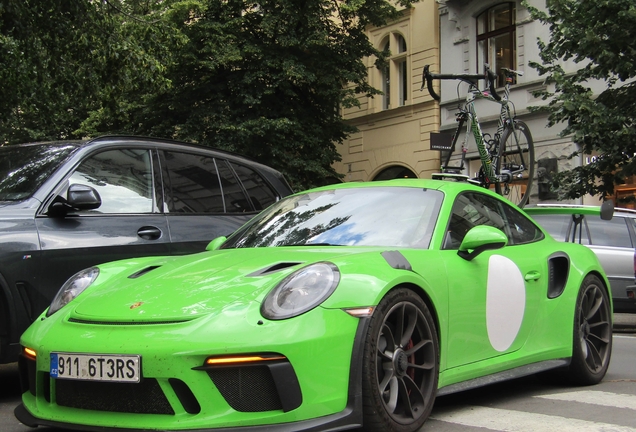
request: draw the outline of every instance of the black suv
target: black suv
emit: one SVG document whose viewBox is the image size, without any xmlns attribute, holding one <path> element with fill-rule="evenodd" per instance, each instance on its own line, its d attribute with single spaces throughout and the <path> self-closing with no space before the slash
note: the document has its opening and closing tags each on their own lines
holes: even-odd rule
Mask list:
<svg viewBox="0 0 636 432">
<path fill-rule="evenodd" d="M 132 137 L 103 137 L 89 141 L 38 143 L 0 147 L 0 364 L 17 360 L 19 337 L 28 325 L 44 310 L 63 283 L 77 271 L 102 262 L 141 256 L 185 254 L 202 251 L 213 238 L 230 234 L 259 211 L 292 192 L 286 180 L 278 171 L 237 155 L 200 146 L 164 140 Z"/>
</svg>

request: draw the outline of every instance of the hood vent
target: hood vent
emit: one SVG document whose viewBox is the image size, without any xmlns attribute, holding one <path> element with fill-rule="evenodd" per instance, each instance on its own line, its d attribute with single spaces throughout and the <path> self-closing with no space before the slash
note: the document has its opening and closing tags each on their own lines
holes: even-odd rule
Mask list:
<svg viewBox="0 0 636 432">
<path fill-rule="evenodd" d="M 292 267 L 303 263 L 301 262 L 281 262 L 268 267 L 261 269 L 246 276 L 251 277 L 256 277 L 265 275 L 269 274 Z"/>
<path fill-rule="evenodd" d="M 129 279 L 135 279 L 140 277 L 150 272 L 151 271 L 160 267 L 162 267 L 158 265 L 154 265 L 156 266 L 150 266 L 139 271 L 128 276 Z"/>
</svg>

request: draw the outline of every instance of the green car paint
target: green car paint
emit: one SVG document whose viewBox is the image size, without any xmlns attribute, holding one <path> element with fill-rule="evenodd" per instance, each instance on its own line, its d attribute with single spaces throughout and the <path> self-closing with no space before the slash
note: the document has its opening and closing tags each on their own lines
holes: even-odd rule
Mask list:
<svg viewBox="0 0 636 432">
<path fill-rule="evenodd" d="M 468 196 L 482 198 L 501 210 L 503 217 L 525 217 L 522 212 L 489 191 L 462 182 L 411 180 L 335 185 L 297 194 L 270 207 L 227 239 L 212 241 L 205 252 L 186 256 L 131 259 L 100 265 L 97 280 L 67 304 L 48 316 L 46 312 L 22 335 L 21 345 L 35 352 L 35 358 L 27 352 L 21 357 L 20 370 L 33 381 L 23 389 L 23 404 L 15 413 L 26 425 L 80 425 L 91 431 L 100 428 L 186 430 L 257 427 L 261 425 L 279 425 L 281 430 L 324 430 L 330 423 L 335 431 L 364 423 L 370 414 L 362 410 L 363 384 L 368 371 L 362 349 L 373 340 L 381 344 L 386 336 L 372 334 L 373 315 L 363 310 L 377 307 L 397 289 L 412 290 L 426 303 L 439 344 L 437 364 L 439 395 L 570 363 L 576 336 L 577 298 L 587 276 L 594 275 L 604 288 L 609 285 L 594 253 L 581 245 L 556 242 L 527 218 L 522 223 L 532 236 L 524 239 L 482 223 L 486 206 L 467 216 L 475 223 L 457 246 L 447 246 L 458 203 Z M 74 380 L 50 377 L 52 353 L 139 355 L 142 381 L 155 380 L 173 413 L 142 413 L 70 406 L 58 403 L 57 387 Z M 206 359 L 253 355 L 282 358 L 293 370 L 300 392 L 291 408 L 244 409 L 228 400 L 206 369 Z M 313 263 L 327 263 L 335 268 L 337 288 L 315 306 L 288 319 L 265 318 L 262 304 L 277 286 L 287 283 L 307 269 L 322 275 L 323 267 L 314 269 Z M 178 381 L 185 384 L 200 408 L 189 408 Z M 397 374 L 405 383 L 417 379 L 416 371 Z M 413 414 L 412 430 L 419 428 L 426 415 Z M 288 295 L 311 296 L 311 291 L 300 288 Z M 397 410 L 388 416 L 398 423 L 404 414 Z M 338 217 L 329 217 L 331 210 L 346 208 Z M 550 284 L 557 285 L 553 299 L 548 294 Z M 405 341 L 404 352 L 418 350 Z M 383 409 L 396 407 L 387 401 Z"/>
</svg>

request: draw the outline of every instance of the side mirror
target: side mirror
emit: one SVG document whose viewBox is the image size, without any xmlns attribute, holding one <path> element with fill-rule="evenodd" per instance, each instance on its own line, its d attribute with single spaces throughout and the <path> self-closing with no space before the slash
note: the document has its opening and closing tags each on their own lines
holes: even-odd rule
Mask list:
<svg viewBox="0 0 636 432">
<path fill-rule="evenodd" d="M 211 251 L 219 249 L 220 247 L 227 239 L 225 236 L 221 236 L 214 239 L 207 245 L 205 249 L 208 251 Z"/>
<path fill-rule="evenodd" d="M 99 208 L 102 203 L 100 195 L 95 189 L 90 186 L 81 184 L 72 184 L 69 188 L 67 194 L 67 204 L 68 204 L 75 209 L 80 210 L 90 210 Z"/>
<path fill-rule="evenodd" d="M 56 196 L 54 202 L 48 207 L 47 215 L 54 217 L 64 217 L 69 213 L 75 210 L 92 210 L 100 207 L 102 203 L 99 193 L 93 188 L 87 185 L 77 184 L 72 184 L 67 191 L 67 200 L 60 196 Z"/>
<path fill-rule="evenodd" d="M 490 250 L 499 249 L 507 245 L 508 239 L 506 235 L 500 230 L 489 226 L 482 225 L 474 227 L 468 231 L 461 244 L 458 251 L 459 256 L 469 261 L 473 259 L 485 250 Z"/>
</svg>

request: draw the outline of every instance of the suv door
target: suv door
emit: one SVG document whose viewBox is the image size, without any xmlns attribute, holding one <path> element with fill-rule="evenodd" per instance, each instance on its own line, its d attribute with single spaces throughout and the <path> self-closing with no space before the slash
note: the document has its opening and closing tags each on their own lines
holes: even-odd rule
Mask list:
<svg viewBox="0 0 636 432">
<path fill-rule="evenodd" d="M 229 235 L 246 222 L 260 210 L 276 201 L 277 196 L 262 178 L 251 168 L 235 163 L 231 163 L 225 159 L 202 154 L 169 150 L 161 151 L 164 183 L 165 208 L 170 228 L 173 254 L 182 254 L 203 251 L 208 243 L 216 237 Z M 249 187 L 249 195 L 245 192 Z M 241 174 L 240 181 L 237 172 Z"/>
<path fill-rule="evenodd" d="M 68 277 L 78 271 L 100 263 L 134 257 L 154 255 L 168 255 L 170 238 L 165 215 L 159 212 L 158 179 L 157 158 L 149 148 L 114 148 L 89 155 L 72 171 L 56 189 L 47 208 L 35 218 L 41 245 L 38 273 L 34 282 L 36 287 L 46 293 L 49 301 Z M 96 191 L 101 199 L 100 207 L 90 210 L 72 211 L 64 216 L 51 217 L 45 213 L 56 202 L 65 202 L 68 198 L 68 191 L 71 184 L 88 186 Z M 38 305 L 37 310 L 43 310 L 48 304 Z"/>
</svg>

